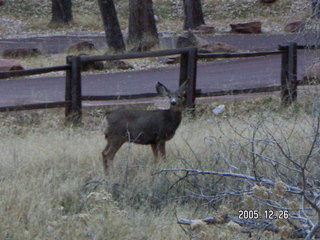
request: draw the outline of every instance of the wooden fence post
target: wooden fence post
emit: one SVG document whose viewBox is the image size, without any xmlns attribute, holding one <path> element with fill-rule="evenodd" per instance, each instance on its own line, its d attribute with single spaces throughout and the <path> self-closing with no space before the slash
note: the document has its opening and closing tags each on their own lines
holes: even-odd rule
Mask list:
<svg viewBox="0 0 320 240">
<path fill-rule="evenodd" d="M 296 101 L 297 99 L 297 44 L 295 43 L 290 43 L 288 53 L 288 80 L 289 88 L 290 104 Z"/>
<path fill-rule="evenodd" d="M 197 68 L 197 48 L 191 48 L 188 53 L 187 72 L 187 79 L 189 82 L 186 99 L 186 107 L 190 109 L 194 109 L 195 107 L 196 88 Z"/>
<path fill-rule="evenodd" d="M 72 98 L 71 89 L 71 56 L 67 56 L 66 58 L 66 62 L 69 66 L 70 67 L 67 71 L 66 69 L 66 74 L 65 91 L 65 101 L 67 102 L 65 108 L 65 113 L 66 123 L 69 123 L 71 120 L 71 115 L 72 109 L 71 102 Z"/>
<path fill-rule="evenodd" d="M 291 43 L 290 45 L 284 46 L 279 46 L 279 50 L 284 51 L 282 54 L 281 67 L 281 101 L 283 105 L 288 105 L 293 103 L 297 98 L 297 47 L 296 43 Z"/>
<path fill-rule="evenodd" d="M 288 83 L 288 51 L 289 47 L 287 46 L 279 46 L 279 50 L 282 51 L 283 51 L 281 55 L 281 103 L 284 105 L 288 104 L 289 95 L 288 86 L 287 81 Z"/>
<path fill-rule="evenodd" d="M 71 120 L 73 124 L 77 125 L 81 124 L 82 114 L 82 101 L 81 96 L 82 98 L 81 89 L 81 60 L 79 56 L 72 56 L 71 59 L 71 114 Z"/>
<path fill-rule="evenodd" d="M 188 76 L 188 57 L 189 53 L 187 52 L 185 52 L 180 55 L 180 67 L 179 86 L 183 84 L 186 80 L 187 82 Z"/>
</svg>

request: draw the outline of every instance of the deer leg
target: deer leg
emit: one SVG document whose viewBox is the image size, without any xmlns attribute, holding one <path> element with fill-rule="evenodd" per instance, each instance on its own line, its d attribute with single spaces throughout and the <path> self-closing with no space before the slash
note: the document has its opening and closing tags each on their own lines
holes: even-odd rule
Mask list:
<svg viewBox="0 0 320 240">
<path fill-rule="evenodd" d="M 155 160 L 159 159 L 158 158 L 158 149 L 157 144 L 151 144 L 151 146 L 154 156 Z"/>
<path fill-rule="evenodd" d="M 166 155 L 165 142 L 160 142 L 158 145 L 158 149 L 160 157 L 162 160 L 166 158 Z"/>
<path fill-rule="evenodd" d="M 110 138 L 106 147 L 103 151 L 102 154 L 103 159 L 103 163 L 105 175 L 108 175 L 109 172 L 108 167 L 109 169 L 108 162 L 109 162 L 113 160 L 115 155 L 122 145 L 123 145 L 124 141 L 116 140 L 118 141 L 112 141 Z"/>
<path fill-rule="evenodd" d="M 160 158 L 161 160 L 166 158 L 165 142 L 159 142 L 155 144 L 151 144 L 151 146 L 154 156 L 154 157 L 157 162 Z"/>
</svg>

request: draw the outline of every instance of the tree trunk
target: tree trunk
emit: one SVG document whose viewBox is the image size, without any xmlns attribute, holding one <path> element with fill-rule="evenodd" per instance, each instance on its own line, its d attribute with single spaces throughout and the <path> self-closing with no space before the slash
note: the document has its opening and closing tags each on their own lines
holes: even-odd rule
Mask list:
<svg viewBox="0 0 320 240">
<path fill-rule="evenodd" d="M 312 18 L 318 18 L 316 19 L 320 18 L 320 0 L 312 0 Z"/>
<path fill-rule="evenodd" d="M 129 19 L 129 30 L 128 43 L 134 45 L 134 51 L 145 51 L 149 50 L 153 47 L 159 43 L 159 41 L 156 24 L 154 16 L 152 0 L 129 0 L 129 6 L 130 10 Z"/>
<path fill-rule="evenodd" d="M 100 8 L 101 16 L 103 21 L 107 44 L 110 49 L 116 52 L 121 52 L 125 51 L 125 45 L 123 40 L 123 36 L 120 27 L 119 22 L 117 17 L 117 13 L 115 8 L 113 0 L 98 0 L 99 8 Z"/>
<path fill-rule="evenodd" d="M 183 0 L 184 8 L 184 16 L 185 14 L 184 21 L 184 28 L 185 30 L 189 29 L 193 29 L 199 26 L 200 25 L 205 24 L 202 9 L 201 0 Z"/>
<path fill-rule="evenodd" d="M 72 4 L 71 0 L 52 0 L 52 16 L 51 23 L 62 23 L 66 24 L 70 23 L 73 19 L 72 12 Z"/>
</svg>

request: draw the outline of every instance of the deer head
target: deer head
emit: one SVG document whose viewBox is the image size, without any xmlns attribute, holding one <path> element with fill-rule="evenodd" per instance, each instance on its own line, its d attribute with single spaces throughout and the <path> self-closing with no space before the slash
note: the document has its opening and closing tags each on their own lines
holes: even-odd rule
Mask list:
<svg viewBox="0 0 320 240">
<path fill-rule="evenodd" d="M 159 82 L 157 82 L 156 87 L 156 89 L 159 95 L 169 97 L 170 101 L 170 104 L 171 108 L 179 108 L 185 105 L 185 97 L 187 89 L 187 81 L 185 81 L 177 90 L 173 92 L 167 89 L 164 85 Z"/>
</svg>

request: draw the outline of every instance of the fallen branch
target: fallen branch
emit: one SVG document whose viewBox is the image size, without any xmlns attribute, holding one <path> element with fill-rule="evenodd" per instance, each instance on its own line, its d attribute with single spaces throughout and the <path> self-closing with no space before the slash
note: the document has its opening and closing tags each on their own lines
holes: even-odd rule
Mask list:
<svg viewBox="0 0 320 240">
<path fill-rule="evenodd" d="M 259 178 L 261 177 L 256 178 L 252 176 L 242 174 L 226 172 L 205 171 L 200 170 L 186 169 L 162 169 L 159 171 L 152 174 L 154 175 L 159 174 L 165 172 L 186 172 L 186 175 L 214 175 L 219 176 L 236 178 L 245 179 L 254 182 L 262 183 L 270 186 L 274 186 L 276 184 L 274 181 L 264 178 Z M 287 192 L 290 192 L 296 194 L 301 194 L 304 192 L 300 188 L 286 184 L 284 184 L 287 189 Z"/>
<path fill-rule="evenodd" d="M 265 231 L 270 231 L 275 233 L 279 233 L 280 229 L 275 224 L 270 221 L 266 220 L 252 220 L 240 219 L 236 217 L 226 215 L 222 217 L 212 217 L 199 220 L 182 219 L 184 218 L 179 219 L 177 223 L 183 225 L 191 225 L 197 223 L 201 221 L 209 225 L 213 225 L 226 224 L 232 221 L 232 222 L 236 223 L 242 227 L 246 229 L 242 229 L 241 232 L 246 233 L 251 233 L 258 230 Z M 290 232 L 289 237 L 291 238 L 305 238 L 308 234 L 308 232 L 304 229 L 296 229 Z M 320 238 L 320 232 L 315 235 L 316 238 Z"/>
</svg>

